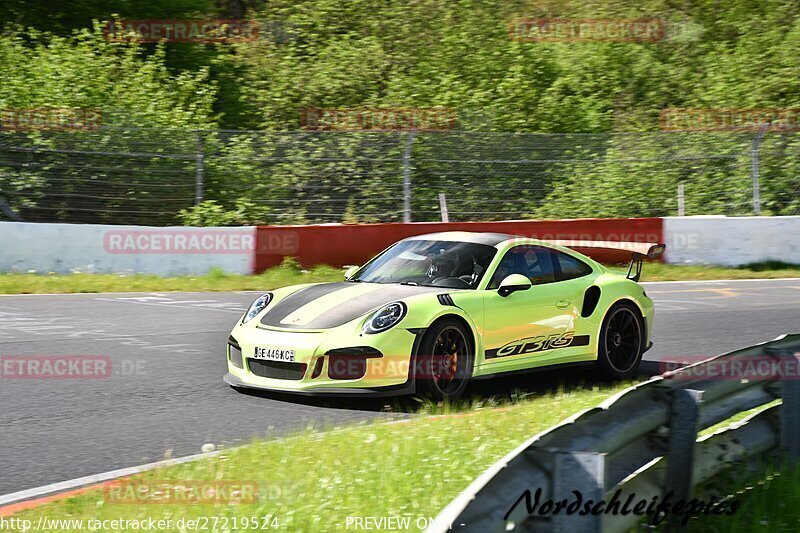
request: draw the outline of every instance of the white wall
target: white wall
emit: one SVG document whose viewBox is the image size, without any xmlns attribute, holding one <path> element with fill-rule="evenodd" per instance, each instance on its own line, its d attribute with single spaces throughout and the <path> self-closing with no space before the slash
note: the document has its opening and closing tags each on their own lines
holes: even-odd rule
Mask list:
<svg viewBox="0 0 800 533">
<path fill-rule="evenodd" d="M 664 217 L 664 239 L 667 244 L 666 259 L 667 263 L 684 264 L 714 264 L 728 266 L 735 266 L 762 261 L 777 260 L 800 265 L 800 216 L 749 217 L 699 216 L 697 217 Z"/>
<path fill-rule="evenodd" d="M 248 274 L 252 272 L 255 242 L 255 227 L 219 228 L 165 227 L 59 224 L 0 222 L 0 272 L 27 272 L 32 270 L 41 273 L 53 272 L 144 273 L 164 275 L 204 274 L 216 266 L 229 273 Z"/>
</svg>

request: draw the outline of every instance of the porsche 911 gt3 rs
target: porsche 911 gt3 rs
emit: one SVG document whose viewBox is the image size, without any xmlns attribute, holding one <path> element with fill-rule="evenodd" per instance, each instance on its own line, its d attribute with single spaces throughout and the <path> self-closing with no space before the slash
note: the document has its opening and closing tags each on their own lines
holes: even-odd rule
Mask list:
<svg viewBox="0 0 800 533">
<path fill-rule="evenodd" d="M 579 241 L 544 241 L 497 233 L 446 232 L 410 237 L 392 245 L 363 266 L 350 268 L 341 282 L 308 284 L 281 288 L 259 295 L 233 329 L 228 340 L 226 383 L 236 388 L 249 388 L 315 395 L 393 395 L 419 393 L 438 399 L 459 397 L 471 379 L 562 364 L 593 363 L 608 378 L 628 378 L 636 372 L 643 354 L 651 345 L 654 305 L 638 282 L 644 257 L 655 258 L 665 250 L 664 244 Z M 575 249 L 623 249 L 633 253 L 627 276 L 613 272 Z"/>
</svg>

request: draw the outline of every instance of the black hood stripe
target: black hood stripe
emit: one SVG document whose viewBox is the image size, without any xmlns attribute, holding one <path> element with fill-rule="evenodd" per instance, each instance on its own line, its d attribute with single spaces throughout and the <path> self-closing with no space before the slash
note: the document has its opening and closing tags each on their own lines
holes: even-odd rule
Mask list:
<svg viewBox="0 0 800 533">
<path fill-rule="evenodd" d="M 353 282 L 333 282 L 314 285 L 301 289 L 286 297 L 262 317 L 260 324 L 277 327 L 286 327 L 279 322 L 285 319 L 289 314 L 319 298 L 335 291 L 348 287 Z"/>
<path fill-rule="evenodd" d="M 342 325 L 360 316 L 377 307 L 400 299 L 419 294 L 442 292 L 442 287 L 409 286 L 396 284 L 387 284 L 379 289 L 368 293 L 359 295 L 343 302 L 327 312 L 307 323 L 300 325 L 285 324 L 281 323 L 288 315 L 319 298 L 332 292 L 353 286 L 353 282 L 337 282 L 308 287 L 286 297 L 262 317 L 261 324 L 266 326 L 290 329 L 328 329 Z"/>
</svg>

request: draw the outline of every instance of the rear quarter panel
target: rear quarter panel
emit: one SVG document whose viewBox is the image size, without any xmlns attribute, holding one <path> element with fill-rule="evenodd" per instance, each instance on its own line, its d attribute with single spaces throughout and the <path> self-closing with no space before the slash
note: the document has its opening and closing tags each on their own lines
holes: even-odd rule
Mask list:
<svg viewBox="0 0 800 533">
<path fill-rule="evenodd" d="M 597 341 L 604 316 L 613 305 L 621 301 L 628 301 L 634 304 L 639 310 L 645 322 L 645 346 L 650 343 L 654 314 L 654 308 L 652 300 L 646 295 L 644 287 L 626 277 L 610 272 L 605 272 L 597 278 L 596 283 L 601 290 L 601 296 L 596 310 L 589 322 L 594 331 L 594 345 L 596 354 Z"/>
</svg>

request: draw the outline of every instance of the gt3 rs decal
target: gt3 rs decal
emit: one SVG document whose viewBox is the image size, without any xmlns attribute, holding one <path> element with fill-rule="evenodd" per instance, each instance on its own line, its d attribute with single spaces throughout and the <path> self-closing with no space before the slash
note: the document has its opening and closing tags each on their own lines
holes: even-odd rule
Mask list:
<svg viewBox="0 0 800 533">
<path fill-rule="evenodd" d="M 497 349 L 486 350 L 485 355 L 485 359 L 490 359 L 527 354 L 568 347 L 581 346 L 588 346 L 590 338 L 589 335 L 574 336 L 574 330 L 563 334 L 556 334 L 548 336 L 543 335 L 541 336 L 531 337 L 513 341 Z"/>
</svg>

